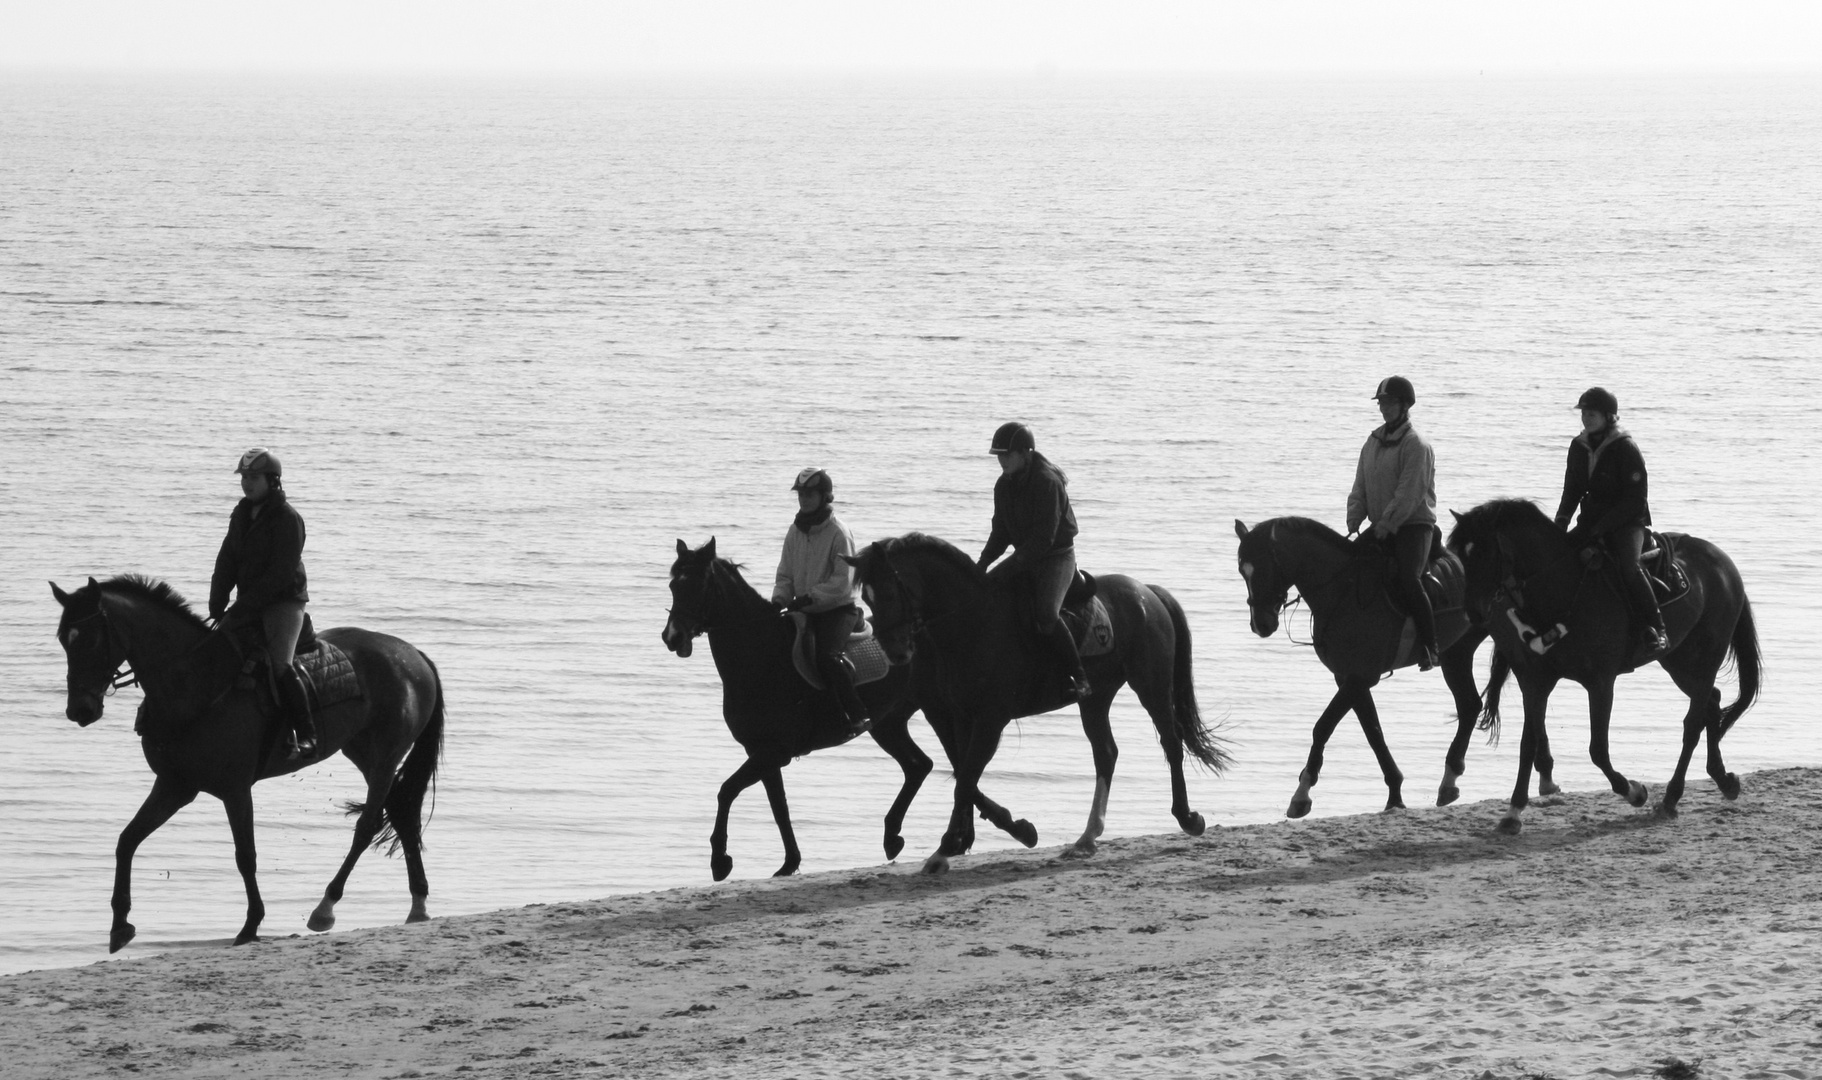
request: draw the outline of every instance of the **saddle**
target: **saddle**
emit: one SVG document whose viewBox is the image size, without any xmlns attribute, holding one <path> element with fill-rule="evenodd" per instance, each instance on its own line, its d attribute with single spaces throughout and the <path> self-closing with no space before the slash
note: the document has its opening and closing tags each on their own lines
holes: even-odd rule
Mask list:
<svg viewBox="0 0 1822 1080">
<path fill-rule="evenodd" d="M 363 694 L 352 661 L 344 651 L 316 636 L 310 617 L 306 611 L 292 665 L 304 686 L 312 714 L 334 705 L 361 698 Z M 244 657 L 234 688 L 255 691 L 261 711 L 273 716 L 282 713 L 269 660 L 266 656 L 263 630 L 254 624 L 242 632 L 239 643 Z"/>
<path fill-rule="evenodd" d="M 1441 533 L 1438 527 L 1432 546 L 1433 555 L 1420 581 L 1431 605 L 1438 648 L 1447 649 L 1465 633 L 1470 623 L 1465 602 L 1466 571 L 1459 557 L 1441 543 Z M 1397 573 L 1396 556 L 1386 549 L 1384 555 L 1370 554 L 1364 558 L 1359 582 L 1374 581 L 1389 606 L 1402 622 L 1391 666 L 1395 669 L 1418 662 L 1416 622 L 1393 583 Z M 1363 608 L 1368 602 L 1367 598 L 1359 597 Z"/>
<path fill-rule="evenodd" d="M 853 629 L 843 647 L 843 654 L 854 668 L 856 687 L 884 679 L 890 666 L 883 648 L 874 636 L 871 624 L 864 615 L 857 615 Z M 816 667 L 814 633 L 805 612 L 797 611 L 790 613 L 796 632 L 791 654 L 794 667 L 807 684 L 818 690 L 827 690 L 827 684 Z"/>
<path fill-rule="evenodd" d="M 1079 570 L 1065 594 L 1060 616 L 1072 635 L 1079 655 L 1084 658 L 1103 655 L 1113 650 L 1114 638 L 1110 614 L 1096 593 L 1096 578 Z"/>
<path fill-rule="evenodd" d="M 1682 599 L 1689 593 L 1690 583 L 1686 572 L 1675 556 L 1675 544 L 1680 534 L 1661 533 L 1647 530 L 1645 549 L 1641 552 L 1640 565 L 1645 573 L 1660 607 Z"/>
</svg>

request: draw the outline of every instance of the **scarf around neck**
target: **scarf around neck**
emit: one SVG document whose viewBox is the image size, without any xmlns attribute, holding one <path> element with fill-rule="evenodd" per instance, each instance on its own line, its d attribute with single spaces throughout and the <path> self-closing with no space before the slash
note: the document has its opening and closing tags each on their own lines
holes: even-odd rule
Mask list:
<svg viewBox="0 0 1822 1080">
<path fill-rule="evenodd" d="M 828 520 L 833 510 L 832 502 L 826 502 L 817 510 L 809 512 L 798 512 L 794 518 L 794 527 L 803 533 L 807 534 Z"/>
</svg>

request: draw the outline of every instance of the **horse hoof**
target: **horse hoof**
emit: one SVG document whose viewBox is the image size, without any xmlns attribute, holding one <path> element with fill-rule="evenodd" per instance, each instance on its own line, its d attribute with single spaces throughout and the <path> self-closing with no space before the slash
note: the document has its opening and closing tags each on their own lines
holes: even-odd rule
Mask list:
<svg viewBox="0 0 1822 1080">
<path fill-rule="evenodd" d="M 123 923 L 113 928 L 110 934 L 109 953 L 117 952 L 136 937 L 136 927 L 130 923 Z"/>
<path fill-rule="evenodd" d="M 1636 781 L 1628 781 L 1627 803 L 1634 807 L 1643 807 L 1648 800 L 1648 792 L 1644 785 Z"/>
<path fill-rule="evenodd" d="M 781 877 L 794 876 L 799 870 L 800 860 L 796 859 L 787 860 L 772 876 L 777 877 Z"/>
<path fill-rule="evenodd" d="M 1035 847 L 1038 841 L 1038 833 L 1034 826 L 1026 819 L 1019 819 L 1013 823 L 1011 828 L 1007 831 L 1024 846 L 1030 848 Z"/>
<path fill-rule="evenodd" d="M 925 860 L 921 872 L 927 875 L 937 875 L 947 873 L 950 868 L 949 858 L 939 853 L 931 856 Z"/>
<path fill-rule="evenodd" d="M 1661 803 L 1657 809 L 1659 816 L 1669 819 L 1673 819 L 1679 817 L 1679 811 L 1676 802 L 1665 801 Z"/>
<path fill-rule="evenodd" d="M 333 929 L 336 921 L 332 911 L 325 911 L 320 908 L 311 915 L 306 924 L 308 929 L 315 932 L 325 932 Z"/>
<path fill-rule="evenodd" d="M 430 917 L 427 911 L 426 896 L 413 896 L 411 908 L 405 921 L 409 924 L 429 921 Z"/>
<path fill-rule="evenodd" d="M 1552 781 L 1543 780 L 1539 780 L 1539 791 L 1540 795 L 1547 796 L 1559 794 L 1561 791 L 1561 787 Z"/>
<path fill-rule="evenodd" d="M 1204 816 L 1197 812 L 1191 812 L 1186 817 L 1179 819 L 1181 827 L 1186 834 L 1193 837 L 1198 837 L 1204 834 L 1206 827 Z"/>
<path fill-rule="evenodd" d="M 1497 826 L 1497 831 L 1503 835 L 1514 836 L 1519 835 L 1522 829 L 1522 821 L 1516 817 L 1509 816 L 1501 819 Z"/>
<path fill-rule="evenodd" d="M 1401 800 L 1389 801 L 1382 811 L 1382 815 L 1387 815 L 1408 809 Z"/>
<path fill-rule="evenodd" d="M 730 856 L 724 854 L 711 857 L 711 869 L 713 880 L 718 882 L 726 879 L 731 872 L 733 865 L 733 861 Z"/>
<path fill-rule="evenodd" d="M 232 943 L 236 946 L 245 945 L 251 943 L 256 943 L 260 940 L 255 928 L 244 928 L 236 937 Z"/>
<path fill-rule="evenodd" d="M 1286 817 L 1294 819 L 1301 818 L 1309 814 L 1313 806 L 1313 800 L 1307 799 L 1293 799 L 1286 812 Z"/>
<path fill-rule="evenodd" d="M 892 835 L 885 838 L 884 849 L 888 860 L 895 860 L 905 846 L 905 841 L 901 835 Z"/>
<path fill-rule="evenodd" d="M 1741 783 L 1736 774 L 1728 773 L 1718 782 L 1718 788 L 1725 799 L 1729 801 L 1736 800 L 1741 793 Z"/>
<path fill-rule="evenodd" d="M 1458 800 L 1460 796 L 1459 788 L 1451 785 L 1439 788 L 1436 802 L 1436 806 L 1447 806 Z"/>
<path fill-rule="evenodd" d="M 1092 856 L 1098 851 L 1098 846 L 1093 838 L 1083 837 L 1070 847 L 1064 850 L 1062 854 L 1064 858 L 1083 858 Z"/>
</svg>

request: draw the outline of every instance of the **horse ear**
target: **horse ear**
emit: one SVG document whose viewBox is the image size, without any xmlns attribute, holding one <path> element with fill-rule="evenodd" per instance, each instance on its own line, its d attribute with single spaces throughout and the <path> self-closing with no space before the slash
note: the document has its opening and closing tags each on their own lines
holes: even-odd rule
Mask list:
<svg viewBox="0 0 1822 1080">
<path fill-rule="evenodd" d="M 1461 522 L 1463 520 L 1461 515 L 1457 512 L 1451 509 L 1450 512 L 1457 523 Z"/>
<path fill-rule="evenodd" d="M 62 606 L 67 607 L 70 600 L 69 594 L 63 590 L 53 581 L 49 585 L 54 596 Z"/>
<path fill-rule="evenodd" d="M 91 576 L 88 580 L 88 586 L 91 588 L 98 589 L 99 585 L 96 579 Z"/>
<path fill-rule="evenodd" d="M 706 556 L 710 559 L 715 558 L 716 546 L 716 538 L 712 536 L 706 544 L 703 550 Z"/>
<path fill-rule="evenodd" d="M 680 538 L 676 541 L 677 552 L 680 557 L 688 554 L 689 550 L 685 541 Z"/>
<path fill-rule="evenodd" d="M 1234 521 L 1234 526 L 1236 534 L 1240 539 L 1244 540 L 1247 534 L 1247 529 L 1242 520 L 1237 517 Z"/>
<path fill-rule="evenodd" d="M 852 567 L 859 567 L 862 562 L 862 558 L 857 556 L 852 556 L 842 553 L 837 553 L 836 557 L 844 563 Z"/>
</svg>

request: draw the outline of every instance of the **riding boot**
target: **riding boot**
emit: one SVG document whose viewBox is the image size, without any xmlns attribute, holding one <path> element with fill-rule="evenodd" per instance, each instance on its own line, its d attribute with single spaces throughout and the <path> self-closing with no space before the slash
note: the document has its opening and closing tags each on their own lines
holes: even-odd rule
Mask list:
<svg viewBox="0 0 1822 1080">
<path fill-rule="evenodd" d="M 834 692 L 848 722 L 848 736 L 852 738 L 866 733 L 870 728 L 870 719 L 856 687 L 856 672 L 852 663 L 846 655 L 824 656 L 821 669 L 828 687 Z"/>
<path fill-rule="evenodd" d="M 1059 618 L 1053 624 L 1047 636 L 1058 657 L 1064 664 L 1066 676 L 1064 692 L 1067 701 L 1080 701 L 1091 695 L 1091 688 L 1081 659 L 1069 627 Z"/>
<path fill-rule="evenodd" d="M 1427 594 L 1420 589 L 1409 604 L 1415 624 L 1419 671 L 1430 671 L 1438 662 L 1439 654 L 1433 609 Z"/>
<path fill-rule="evenodd" d="M 274 671 L 280 705 L 291 731 L 289 759 L 312 758 L 317 752 L 317 735 L 306 692 L 301 680 L 295 669 L 287 666 Z"/>
<path fill-rule="evenodd" d="M 1668 650 L 1668 638 L 1660 608 L 1645 572 L 1641 569 L 1638 573 L 1629 575 L 1628 587 L 1631 603 L 1643 628 L 1639 634 L 1639 645 L 1648 657 L 1655 657 Z"/>
</svg>

